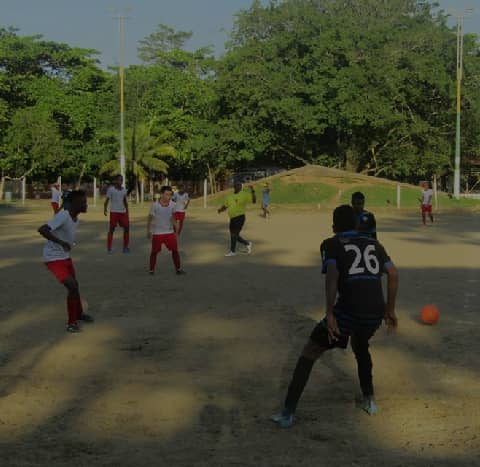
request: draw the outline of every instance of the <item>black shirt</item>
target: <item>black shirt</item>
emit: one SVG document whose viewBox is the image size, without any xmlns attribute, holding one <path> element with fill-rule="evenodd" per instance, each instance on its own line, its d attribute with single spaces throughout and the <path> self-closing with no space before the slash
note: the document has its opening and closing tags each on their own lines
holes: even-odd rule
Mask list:
<svg viewBox="0 0 480 467">
<path fill-rule="evenodd" d="M 385 272 L 385 268 L 391 261 L 384 248 L 377 240 L 354 231 L 338 234 L 324 241 L 321 246 L 324 274 L 328 263 L 335 263 L 339 273 L 338 284 L 337 288 L 338 292 L 337 300 L 334 309 L 350 316 L 356 320 L 380 320 L 384 317 L 385 305 L 381 280 L 381 276 Z"/>
</svg>

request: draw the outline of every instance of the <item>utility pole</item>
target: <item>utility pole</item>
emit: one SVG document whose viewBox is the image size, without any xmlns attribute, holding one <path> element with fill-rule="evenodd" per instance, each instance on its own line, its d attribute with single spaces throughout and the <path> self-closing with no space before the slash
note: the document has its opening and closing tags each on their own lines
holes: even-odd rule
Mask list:
<svg viewBox="0 0 480 467">
<path fill-rule="evenodd" d="M 118 20 L 119 30 L 119 67 L 120 99 L 120 173 L 123 178 L 123 187 L 125 187 L 126 180 L 125 177 L 125 152 L 124 129 L 125 100 L 124 97 L 124 57 L 125 45 L 124 22 L 128 18 L 125 14 L 117 13 L 112 19 Z"/>
<path fill-rule="evenodd" d="M 460 199 L 460 177 L 461 143 L 461 85 L 463 77 L 463 60 L 464 28 L 464 19 L 473 12 L 473 8 L 468 8 L 462 11 L 451 10 L 451 14 L 457 19 L 457 60 L 456 69 L 457 75 L 456 98 L 456 129 L 455 152 L 454 177 L 454 192 L 453 194 L 455 199 Z"/>
</svg>

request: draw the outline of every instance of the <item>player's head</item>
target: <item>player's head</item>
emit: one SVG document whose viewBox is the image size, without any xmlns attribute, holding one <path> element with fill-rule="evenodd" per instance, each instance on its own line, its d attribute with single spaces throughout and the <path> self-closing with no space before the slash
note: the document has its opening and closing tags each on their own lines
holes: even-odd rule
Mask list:
<svg viewBox="0 0 480 467">
<path fill-rule="evenodd" d="M 333 230 L 335 233 L 339 233 L 354 230 L 356 226 L 356 219 L 354 209 L 349 205 L 341 205 L 336 208 L 333 213 Z"/>
<path fill-rule="evenodd" d="M 358 213 L 362 212 L 364 209 L 365 201 L 365 197 L 363 193 L 358 191 L 353 193 L 351 199 L 351 204 L 355 212 Z"/>
<path fill-rule="evenodd" d="M 117 174 L 114 178 L 114 185 L 118 187 L 121 187 L 123 183 L 123 176 L 121 174 Z"/>
<path fill-rule="evenodd" d="M 233 186 L 234 188 L 234 192 L 237 193 L 241 191 L 243 187 L 243 186 L 242 182 L 236 181 Z"/>
<path fill-rule="evenodd" d="M 430 188 L 429 183 L 428 181 L 424 181 L 423 180 L 422 185 L 424 189 L 425 190 L 426 190 Z"/>
<path fill-rule="evenodd" d="M 75 214 L 82 213 L 86 212 L 88 207 L 87 200 L 86 192 L 83 190 L 75 190 L 70 193 L 69 197 L 71 204 L 71 209 Z"/>
<path fill-rule="evenodd" d="M 178 187 L 178 192 L 182 194 L 184 193 L 185 189 L 185 188 L 184 184 L 179 184 Z"/>
<path fill-rule="evenodd" d="M 166 186 L 162 186 L 160 190 L 160 200 L 164 202 L 169 202 L 171 199 L 173 192 L 173 191 L 171 186 L 165 185 Z"/>
</svg>

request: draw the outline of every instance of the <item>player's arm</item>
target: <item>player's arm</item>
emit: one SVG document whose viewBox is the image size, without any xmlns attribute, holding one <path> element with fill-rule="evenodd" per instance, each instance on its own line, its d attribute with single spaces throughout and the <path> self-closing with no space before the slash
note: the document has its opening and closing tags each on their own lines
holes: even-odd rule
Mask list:
<svg viewBox="0 0 480 467">
<path fill-rule="evenodd" d="M 125 195 L 123 199 L 123 203 L 125 207 L 127 214 L 129 210 L 128 204 L 127 195 Z"/>
<path fill-rule="evenodd" d="M 223 205 L 219 208 L 218 208 L 217 212 L 220 213 L 226 210 L 227 210 L 227 206 L 225 205 Z"/>
<path fill-rule="evenodd" d="M 68 243 L 62 240 L 57 237 L 51 232 L 51 227 L 47 224 L 43 224 L 38 230 L 39 233 L 46 239 L 58 244 L 62 246 L 65 251 L 70 251 L 71 247 Z"/>
<path fill-rule="evenodd" d="M 188 210 L 187 209 L 190 203 L 190 198 L 187 198 L 187 200 L 184 207 L 184 210 Z"/>
<path fill-rule="evenodd" d="M 385 265 L 385 270 L 387 274 L 387 297 L 385 313 L 385 322 L 388 329 L 392 330 L 396 329 L 398 324 L 398 320 L 395 311 L 395 307 L 396 299 L 398 288 L 399 280 L 399 276 L 397 268 L 393 265 L 394 264 L 390 262 Z"/>
<path fill-rule="evenodd" d="M 329 261 L 326 266 L 325 290 L 326 300 L 326 315 L 330 342 L 337 340 L 340 333 L 333 311 L 337 295 L 337 288 L 339 273 L 335 262 Z"/>
<path fill-rule="evenodd" d="M 148 215 L 147 222 L 147 238 L 151 238 L 152 233 L 151 230 L 151 224 L 154 217 L 151 213 Z"/>
<path fill-rule="evenodd" d="M 107 196 L 104 203 L 104 215 L 107 216 L 108 205 L 109 203 L 109 199 L 108 194 Z"/>
</svg>

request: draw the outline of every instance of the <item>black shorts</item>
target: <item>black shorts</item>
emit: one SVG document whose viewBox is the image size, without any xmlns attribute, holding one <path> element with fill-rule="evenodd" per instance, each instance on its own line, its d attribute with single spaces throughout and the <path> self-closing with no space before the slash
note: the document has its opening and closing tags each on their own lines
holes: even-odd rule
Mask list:
<svg viewBox="0 0 480 467">
<path fill-rule="evenodd" d="M 245 222 L 245 215 L 239 215 L 241 216 L 237 216 L 230 219 L 229 229 L 231 233 L 238 234 L 242 229 Z"/>
<path fill-rule="evenodd" d="M 370 327 L 370 326 L 353 330 L 343 329 L 341 334 L 338 338 L 338 340 L 330 342 L 326 317 L 317 324 L 310 335 L 310 339 L 315 343 L 323 348 L 331 349 L 334 348 L 340 348 L 345 349 L 347 348 L 350 337 L 355 337 L 362 341 L 368 341 L 375 333 L 379 326 Z"/>
</svg>

